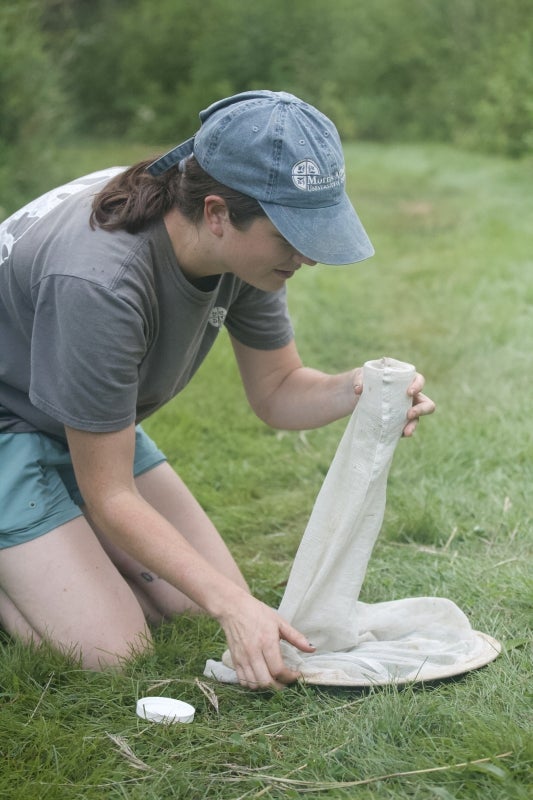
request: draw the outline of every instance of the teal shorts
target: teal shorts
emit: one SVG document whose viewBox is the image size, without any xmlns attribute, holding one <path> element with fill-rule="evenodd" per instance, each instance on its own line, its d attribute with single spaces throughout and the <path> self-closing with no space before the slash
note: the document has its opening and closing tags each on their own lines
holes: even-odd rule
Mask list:
<svg viewBox="0 0 533 800">
<path fill-rule="evenodd" d="M 63 444 L 39 432 L 25 433 L 0 433 L 0 549 L 20 544 L 36 538 L 81 515 L 82 497 L 76 481 L 68 448 Z M 133 475 L 138 476 L 166 460 L 164 455 L 139 425 L 136 429 L 136 443 Z"/>
</svg>

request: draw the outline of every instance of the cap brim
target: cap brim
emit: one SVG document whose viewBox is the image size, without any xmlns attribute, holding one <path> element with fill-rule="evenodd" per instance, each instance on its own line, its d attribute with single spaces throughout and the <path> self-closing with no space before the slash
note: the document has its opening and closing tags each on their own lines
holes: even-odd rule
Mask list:
<svg viewBox="0 0 533 800">
<path fill-rule="evenodd" d="M 313 209 L 305 208 L 297 208 L 259 201 L 266 214 L 277 229 L 297 251 L 311 260 L 330 265 L 350 264 L 361 261 L 374 255 L 374 248 L 346 193 L 340 203 L 330 206 Z"/>
</svg>

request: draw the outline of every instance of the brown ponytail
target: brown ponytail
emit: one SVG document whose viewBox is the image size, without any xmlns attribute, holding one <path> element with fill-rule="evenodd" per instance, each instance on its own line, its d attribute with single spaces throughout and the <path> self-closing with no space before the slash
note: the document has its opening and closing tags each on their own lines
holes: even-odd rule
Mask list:
<svg viewBox="0 0 533 800">
<path fill-rule="evenodd" d="M 175 166 L 156 178 L 146 171 L 152 160 L 143 161 L 129 168 L 112 178 L 94 198 L 90 222 L 92 228 L 99 227 L 110 231 L 122 229 L 134 234 L 138 232 L 157 219 L 161 218 L 173 208 L 178 208 L 185 217 L 197 225 L 203 217 L 204 198 L 209 195 L 218 195 L 226 202 L 232 224 L 239 229 L 245 229 L 255 218 L 265 216 L 260 204 L 253 198 L 231 189 L 215 180 L 202 169 L 192 155 L 185 163 L 183 173 Z"/>
</svg>

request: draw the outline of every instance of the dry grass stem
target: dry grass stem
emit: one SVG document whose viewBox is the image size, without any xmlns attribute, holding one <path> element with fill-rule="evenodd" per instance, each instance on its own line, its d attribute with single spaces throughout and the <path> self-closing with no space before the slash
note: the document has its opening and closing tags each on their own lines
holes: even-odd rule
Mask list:
<svg viewBox="0 0 533 800">
<path fill-rule="evenodd" d="M 322 782 L 295 780 L 285 776 L 281 777 L 259 774 L 246 768 L 235 768 L 245 776 L 249 776 L 252 772 L 256 778 L 280 785 L 307 792 L 314 792 L 333 789 L 346 788 L 365 785 L 394 778 L 400 778 L 431 773 L 448 771 L 487 763 L 497 759 L 502 759 L 512 755 L 512 751 L 476 760 L 441 766 L 409 771 L 395 772 L 356 781 L 326 781 Z M 244 779 L 239 777 L 231 778 L 221 778 L 227 782 L 239 782 Z M 306 764 L 291 771 L 287 776 L 305 768 Z M 261 791 L 253 796 L 255 798 L 259 797 L 266 792 L 264 787 Z M 237 800 L 243 800 L 247 795 L 243 795 Z"/>
<path fill-rule="evenodd" d="M 195 680 L 195 684 L 206 697 L 217 713 L 219 713 L 219 703 L 218 698 L 216 694 L 212 688 L 205 683 L 196 678 Z"/>
<path fill-rule="evenodd" d="M 26 726 L 31 722 L 40 706 L 43 699 L 47 691 L 54 676 L 54 672 L 52 672 L 49 677 L 47 682 L 31 715 L 25 724 Z"/>
<path fill-rule="evenodd" d="M 140 770 L 147 771 L 151 770 L 151 767 L 137 757 L 130 746 L 124 738 L 120 736 L 106 732 L 106 734 L 114 743 L 123 757 L 135 768 Z"/>
</svg>

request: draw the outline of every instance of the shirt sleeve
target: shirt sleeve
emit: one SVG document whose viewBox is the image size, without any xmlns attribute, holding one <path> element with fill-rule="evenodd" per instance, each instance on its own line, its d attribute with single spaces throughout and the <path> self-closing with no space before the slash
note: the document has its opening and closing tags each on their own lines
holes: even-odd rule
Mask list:
<svg viewBox="0 0 533 800">
<path fill-rule="evenodd" d="M 30 400 L 40 410 L 62 423 L 81 430 L 103 432 L 123 429 L 135 421 L 139 366 L 146 351 L 146 324 L 141 310 L 106 288 L 83 279 L 67 276 L 52 276 L 44 279 L 40 284 L 36 303 L 34 328 L 32 339 Z"/>
<path fill-rule="evenodd" d="M 273 350 L 287 345 L 295 337 L 287 306 L 285 287 L 275 292 L 266 292 L 255 288 L 244 283 L 238 295 L 231 305 L 227 315 L 225 324 L 229 332 L 241 343 L 253 348 L 265 350 Z"/>
</svg>

